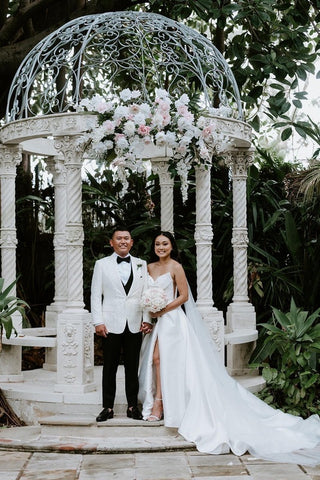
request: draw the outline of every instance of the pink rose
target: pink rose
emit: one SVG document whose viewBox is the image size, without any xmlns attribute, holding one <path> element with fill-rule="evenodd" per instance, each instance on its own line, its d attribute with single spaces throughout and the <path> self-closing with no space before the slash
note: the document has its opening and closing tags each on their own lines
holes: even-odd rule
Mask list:
<svg viewBox="0 0 320 480">
<path fill-rule="evenodd" d="M 107 134 L 113 134 L 115 129 L 115 125 L 114 122 L 110 121 L 111 120 L 107 120 L 103 123 L 103 127 L 104 127 Z"/>
<path fill-rule="evenodd" d="M 188 111 L 188 107 L 185 105 L 180 105 L 177 107 L 177 111 L 179 115 L 183 115 L 184 117 Z"/>
<path fill-rule="evenodd" d="M 202 132 L 203 139 L 204 137 L 205 139 L 211 136 L 212 134 L 213 126 L 209 125 L 210 126 L 205 127 Z"/>
<path fill-rule="evenodd" d="M 140 125 L 137 130 L 138 134 L 143 135 L 141 136 L 149 135 L 151 128 L 150 126 L 142 125 Z"/>
</svg>

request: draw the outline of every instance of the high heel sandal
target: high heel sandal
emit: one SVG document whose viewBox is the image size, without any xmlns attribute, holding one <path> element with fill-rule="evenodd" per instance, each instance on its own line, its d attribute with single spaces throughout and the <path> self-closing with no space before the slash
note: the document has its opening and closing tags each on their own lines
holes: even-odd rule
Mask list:
<svg viewBox="0 0 320 480">
<path fill-rule="evenodd" d="M 147 421 L 152 422 L 161 421 L 164 417 L 163 410 L 160 416 L 159 416 L 151 414 L 147 419 Z M 162 403 L 162 398 L 155 398 L 154 401 L 161 401 Z"/>
</svg>

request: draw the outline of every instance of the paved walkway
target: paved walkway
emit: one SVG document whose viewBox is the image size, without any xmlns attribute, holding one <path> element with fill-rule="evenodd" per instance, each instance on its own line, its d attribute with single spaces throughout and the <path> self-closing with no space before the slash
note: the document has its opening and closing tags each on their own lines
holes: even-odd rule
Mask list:
<svg viewBox="0 0 320 480">
<path fill-rule="evenodd" d="M 239 458 L 229 454 L 221 455 L 206 455 L 195 452 L 171 452 L 116 454 L 88 454 L 25 452 L 5 451 L 0 451 L 0 480 L 159 480 L 191 480 L 241 480 L 245 479 L 258 480 L 320 480 L 320 467 L 314 468 L 304 468 L 296 465 L 274 464 L 244 456 Z"/>
<path fill-rule="evenodd" d="M 80 419 L 77 415 L 77 425 L 72 425 L 72 419 L 69 415 L 62 426 L 63 419 L 53 417 L 51 424 L 16 428 L 0 429 L 0 480 L 170 480 L 223 480 L 272 480 L 320 480 L 320 466 L 312 468 L 289 464 L 277 464 L 257 459 L 249 455 L 238 457 L 232 454 L 216 455 L 200 454 L 173 429 L 167 429 L 160 423 L 151 427 L 145 426 L 147 422 L 136 422 L 124 418 L 116 419 L 98 425 L 86 418 Z"/>
</svg>

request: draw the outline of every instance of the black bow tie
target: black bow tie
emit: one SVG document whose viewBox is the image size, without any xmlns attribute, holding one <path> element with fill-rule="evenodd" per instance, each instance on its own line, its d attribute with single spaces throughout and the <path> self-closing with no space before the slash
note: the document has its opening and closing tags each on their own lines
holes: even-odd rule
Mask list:
<svg viewBox="0 0 320 480">
<path fill-rule="evenodd" d="M 122 257 L 118 256 L 117 259 L 117 263 L 119 264 L 124 261 L 125 262 L 130 263 L 130 256 L 124 257 Z"/>
</svg>

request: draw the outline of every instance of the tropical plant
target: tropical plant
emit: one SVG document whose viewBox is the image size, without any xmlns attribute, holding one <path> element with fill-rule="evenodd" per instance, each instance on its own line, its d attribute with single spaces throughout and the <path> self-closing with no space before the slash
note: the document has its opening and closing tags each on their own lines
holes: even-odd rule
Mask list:
<svg viewBox="0 0 320 480">
<path fill-rule="evenodd" d="M 0 353 L 2 349 L 2 341 L 3 329 L 7 338 L 10 338 L 11 334 L 16 331 L 13 325 L 12 319 L 12 315 L 17 311 L 25 318 L 25 308 L 28 307 L 26 302 L 13 295 L 9 295 L 14 285 L 16 284 L 17 280 L 16 280 L 3 290 L 4 283 L 4 279 L 0 277 Z"/>
<path fill-rule="evenodd" d="M 291 299 L 290 312 L 284 313 L 273 307 L 271 322 L 259 324 L 263 328 L 256 348 L 251 357 L 251 366 L 262 368 L 262 374 L 266 381 L 267 385 L 258 396 L 268 403 L 289 413 L 306 417 L 313 413 L 320 413 L 320 374 L 318 370 L 320 347 L 320 324 L 318 320 L 320 316 L 320 308 L 311 314 L 297 307 L 293 299 Z"/>
</svg>

